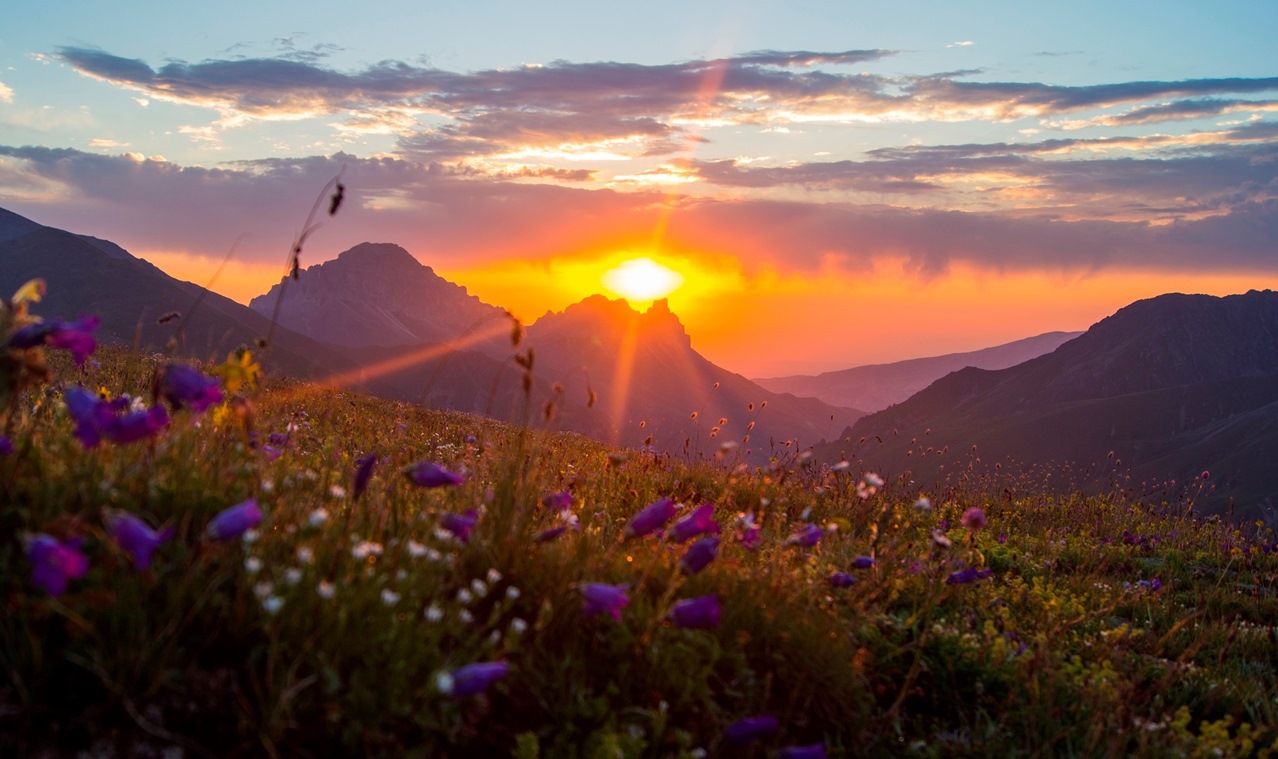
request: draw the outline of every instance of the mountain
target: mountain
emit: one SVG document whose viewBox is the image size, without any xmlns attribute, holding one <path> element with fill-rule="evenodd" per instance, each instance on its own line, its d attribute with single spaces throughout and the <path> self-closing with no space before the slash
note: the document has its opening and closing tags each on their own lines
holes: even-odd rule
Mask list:
<svg viewBox="0 0 1278 759">
<path fill-rule="evenodd" d="M 859 420 L 835 443 L 822 447 L 817 455 L 827 462 L 854 456 L 864 467 L 895 476 L 906 473 L 925 489 L 957 478 L 969 467 L 1002 466 L 1007 474 L 1054 465 L 1063 484 L 1097 492 L 1116 485 L 1137 492 L 1152 492 L 1174 480 L 1167 497 L 1198 495 L 1198 508 L 1252 518 L 1268 510 L 1278 498 L 1278 340 L 1278 292 L 1254 291 L 1226 297 L 1170 294 L 1130 304 L 1051 353 L 1010 368 L 994 371 L 967 368 L 946 376 L 905 401 Z"/>
<path fill-rule="evenodd" d="M 512 355 L 508 339 L 513 321 L 507 312 L 468 294 L 465 288 L 440 277 L 398 245 L 383 243 L 362 243 L 340 254 L 337 258 L 302 270 L 295 281 L 286 278 L 265 294 L 252 299 L 248 306 L 269 320 L 279 303 L 277 323 L 313 339 L 339 346 L 399 346 L 452 343 L 502 360 Z"/>
<path fill-rule="evenodd" d="M 1079 336 L 1082 332 L 1051 332 L 981 350 L 881 364 L 867 365 L 813 375 L 799 375 L 771 378 L 760 378 L 753 381 L 770 390 L 817 398 L 831 404 L 864 409 L 868 412 L 877 411 L 904 400 L 943 376 L 967 367 L 1001 370 L 1053 351 L 1065 342 Z"/>
<path fill-rule="evenodd" d="M 6 297 L 27 281 L 40 276 L 49 285 L 46 297 L 31 310 L 44 317 L 74 318 L 83 313 L 99 315 L 101 322 L 96 336 L 101 341 L 157 351 L 173 350 L 182 355 L 217 361 L 225 360 L 227 353 L 241 345 L 250 345 L 267 334 L 270 322 L 242 305 L 190 283 L 176 280 L 148 262 L 135 257 L 113 243 L 44 226 L 0 208 L 0 290 Z M 318 378 L 349 367 L 350 361 L 326 346 L 285 330 L 277 330 L 269 350 L 271 365 L 283 373 L 306 378 Z M 179 316 L 159 323 L 168 314 Z"/>
<path fill-rule="evenodd" d="M 650 444 L 660 449 L 710 455 L 725 441 L 736 441 L 751 461 L 766 458 L 773 449 L 784 452 L 785 441 L 794 440 L 805 447 L 827 438 L 863 414 L 858 410 L 832 406 L 816 399 L 771 392 L 743 377 L 717 366 L 696 352 L 684 328 L 663 299 L 655 302 L 645 313 L 636 312 L 624 301 L 594 295 L 558 313 L 548 313 L 528 328 L 526 342 L 534 351 L 534 374 L 563 388 L 560 406 L 579 431 L 630 447 Z M 591 391 L 597 394 L 591 406 Z"/>
</svg>

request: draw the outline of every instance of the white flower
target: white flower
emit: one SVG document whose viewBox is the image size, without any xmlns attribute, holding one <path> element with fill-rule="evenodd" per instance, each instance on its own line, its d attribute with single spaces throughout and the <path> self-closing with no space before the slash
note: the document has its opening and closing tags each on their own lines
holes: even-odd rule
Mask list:
<svg viewBox="0 0 1278 759">
<path fill-rule="evenodd" d="M 384 605 L 389 606 L 393 606 L 398 603 L 402 596 L 388 588 L 381 590 L 381 599 Z"/>
<path fill-rule="evenodd" d="M 864 482 L 869 486 L 876 489 L 882 487 L 885 483 L 881 477 L 875 473 L 867 473 L 864 478 Z"/>
<path fill-rule="evenodd" d="M 952 547 L 952 542 L 945 534 L 938 530 L 934 530 L 931 534 L 931 538 L 935 544 L 943 548 L 948 548 Z"/>
<path fill-rule="evenodd" d="M 526 621 L 517 617 L 511 620 L 510 627 L 511 632 L 517 635 L 521 634 L 527 630 L 528 625 Z"/>
<path fill-rule="evenodd" d="M 410 538 L 407 544 L 407 549 L 410 556 L 417 558 L 427 555 L 428 547 L 411 539 Z"/>
<path fill-rule="evenodd" d="M 335 499 L 341 499 L 346 497 L 347 493 L 346 489 L 340 485 L 335 484 L 329 487 L 329 497 Z"/>
<path fill-rule="evenodd" d="M 451 674 L 447 673 L 440 673 L 436 676 L 435 683 L 437 690 L 444 694 L 451 694 L 454 686 L 454 680 Z"/>
<path fill-rule="evenodd" d="M 842 460 L 835 464 L 830 467 L 831 471 L 837 471 L 835 472 L 843 471 L 847 470 L 851 465 L 847 460 Z"/>
<path fill-rule="evenodd" d="M 264 599 L 273 594 L 274 588 L 273 584 L 269 582 L 262 582 L 255 585 L 254 590 L 255 595 L 260 599 Z"/>
<path fill-rule="evenodd" d="M 521 596 L 521 591 L 517 587 L 512 585 L 513 586 L 508 587 L 505 594 L 507 599 L 511 601 L 517 600 Z"/>
<path fill-rule="evenodd" d="M 932 506 L 930 500 L 925 496 L 920 496 L 913 505 L 914 509 L 921 512 L 926 512 L 931 510 Z"/>
<path fill-rule="evenodd" d="M 264 610 L 269 614 L 274 615 L 282 608 L 284 602 L 282 598 L 277 596 L 271 595 L 262 600 L 262 605 Z"/>
<path fill-rule="evenodd" d="M 320 597 L 326 599 L 332 599 L 335 593 L 335 588 L 334 584 L 326 580 L 320 582 L 317 587 L 317 592 Z"/>
<path fill-rule="evenodd" d="M 481 579 L 475 578 L 470 584 L 477 598 L 478 597 L 482 597 L 487 593 L 488 589 L 487 585 Z"/>
<path fill-rule="evenodd" d="M 468 624 L 474 621 L 474 617 L 472 613 L 468 610 L 462 608 L 458 615 L 463 622 Z"/>
<path fill-rule="evenodd" d="M 473 599 L 472 593 L 467 588 L 463 588 L 458 591 L 456 598 L 459 603 L 466 604 L 470 603 Z"/>
<path fill-rule="evenodd" d="M 287 584 L 292 585 L 296 585 L 301 581 L 303 574 L 301 569 L 294 567 L 290 567 L 284 571 L 284 579 Z"/>
<path fill-rule="evenodd" d="M 371 555 L 381 556 L 384 547 L 380 544 L 372 541 L 363 541 L 354 546 L 351 551 L 353 557 L 361 561 L 368 558 Z"/>
<path fill-rule="evenodd" d="M 242 534 L 242 539 L 245 544 L 251 544 L 256 542 L 260 538 L 260 533 L 255 529 L 249 529 Z"/>
<path fill-rule="evenodd" d="M 324 524 L 328 521 L 330 516 L 328 511 L 324 508 L 320 507 L 311 512 L 308 518 L 309 525 L 313 527 L 318 527 Z"/>
<path fill-rule="evenodd" d="M 244 561 L 244 565 L 245 571 L 251 575 L 258 573 L 262 569 L 263 563 L 260 558 L 253 556 L 249 556 Z"/>
<path fill-rule="evenodd" d="M 270 495 L 274 490 L 274 482 L 269 479 L 263 479 L 260 483 L 260 488 L 263 494 Z"/>
<path fill-rule="evenodd" d="M 313 551 L 308 547 L 302 546 L 297 548 L 295 555 L 298 560 L 299 561 L 304 564 L 310 564 L 313 560 Z"/>
<path fill-rule="evenodd" d="M 442 609 L 436 604 L 432 603 L 424 612 L 424 618 L 431 622 L 439 622 L 444 616 Z"/>
<path fill-rule="evenodd" d="M 497 584 L 502 578 L 502 574 L 494 568 L 490 568 L 487 573 L 487 579 L 490 584 Z"/>
<path fill-rule="evenodd" d="M 491 647 L 496 647 L 500 642 L 501 638 L 501 634 L 499 630 L 494 629 L 488 637 L 487 642 Z"/>
</svg>

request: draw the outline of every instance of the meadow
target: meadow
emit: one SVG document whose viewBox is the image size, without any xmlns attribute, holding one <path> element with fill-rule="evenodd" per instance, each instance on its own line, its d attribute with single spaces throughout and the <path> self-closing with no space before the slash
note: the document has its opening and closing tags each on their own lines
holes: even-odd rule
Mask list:
<svg viewBox="0 0 1278 759">
<path fill-rule="evenodd" d="M 588 439 L 259 375 L 271 356 L 245 350 L 214 366 L 93 345 L 89 322 L 39 322 L 17 296 L 6 305 L 0 377 L 0 601 L 0 752 L 7 756 L 514 756 L 518 757 L 1267 756 L 1278 746 L 1276 537 L 1262 526 L 1196 516 L 1197 482 L 1157 499 L 1048 492 L 1034 480 L 968 471 L 937 492 L 925 493 L 847 463 L 820 466 L 793 444 L 777 443 L 768 464 L 746 465 L 730 441 L 703 458 L 609 448 Z M 554 408 L 529 397 L 529 416 L 553 416 Z"/>
</svg>

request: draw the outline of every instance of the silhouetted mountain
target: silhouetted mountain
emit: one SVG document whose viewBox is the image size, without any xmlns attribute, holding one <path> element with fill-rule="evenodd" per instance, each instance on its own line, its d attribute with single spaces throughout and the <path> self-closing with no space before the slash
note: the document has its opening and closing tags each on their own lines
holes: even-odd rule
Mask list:
<svg viewBox="0 0 1278 759">
<path fill-rule="evenodd" d="M 535 374 L 564 388 L 561 405 L 577 430 L 631 447 L 650 443 L 660 449 L 681 452 L 686 446 L 690 453 L 712 454 L 724 441 L 735 441 L 754 459 L 766 456 L 775 442 L 780 449 L 788 439 L 806 447 L 827 438 L 863 413 L 854 409 L 834 407 L 817 400 L 770 392 L 745 378 L 715 365 L 693 350 L 689 336 L 664 299 L 657 301 L 642 315 L 624 302 L 594 295 L 560 313 L 544 315 L 528 329 L 527 343 L 535 352 Z M 587 408 L 591 389 L 598 395 L 592 408 Z"/>
<path fill-rule="evenodd" d="M 860 408 L 870 412 L 878 411 L 908 398 L 941 377 L 963 368 L 1000 369 L 1016 365 L 1053 351 L 1063 343 L 1079 336 L 1082 332 L 1052 332 L 981 350 L 906 360 L 891 363 L 867 365 L 813 375 L 799 375 L 771 378 L 758 378 L 753 381 L 769 390 L 813 397 L 834 405 Z"/>
<path fill-rule="evenodd" d="M 491 306 L 468 294 L 465 288 L 440 277 L 397 244 L 363 243 L 340 254 L 336 259 L 300 271 L 297 281 L 286 278 L 248 306 L 269 319 L 275 311 L 281 288 L 285 294 L 278 310 L 278 323 L 308 337 L 339 346 L 397 346 L 454 343 L 467 350 L 478 350 L 501 360 L 513 355 L 507 338 L 513 322 L 505 310 Z"/>
<path fill-rule="evenodd" d="M 869 468 L 892 475 L 908 472 L 922 488 L 956 477 L 979 458 L 982 467 L 999 464 L 1015 472 L 1036 465 L 1071 463 L 1072 484 L 1095 491 L 1116 485 L 1137 492 L 1174 479 L 1181 488 L 1206 489 L 1198 504 L 1220 512 L 1233 506 L 1238 516 L 1254 517 L 1278 499 L 1278 347 L 1278 292 L 1253 291 L 1228 297 L 1170 294 L 1129 305 L 1048 354 L 1002 371 L 964 369 L 944 377 L 906 401 L 862 419 L 819 453 L 826 462 L 853 456 Z M 1212 473 L 1206 484 L 1197 480 L 1203 470 Z"/>
</svg>

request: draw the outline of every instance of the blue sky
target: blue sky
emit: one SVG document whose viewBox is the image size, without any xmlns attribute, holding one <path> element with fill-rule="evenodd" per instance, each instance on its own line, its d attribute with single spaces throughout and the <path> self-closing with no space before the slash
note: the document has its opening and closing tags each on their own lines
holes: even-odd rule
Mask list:
<svg viewBox="0 0 1278 759">
<path fill-rule="evenodd" d="M 0 205 L 42 222 L 111 239 L 182 278 L 200 281 L 238 238 L 237 259 L 216 288 L 242 301 L 269 288 L 299 222 L 324 183 L 341 171 L 352 202 L 311 244 L 311 264 L 364 240 L 399 242 L 435 269 L 528 319 L 588 295 L 603 267 L 629 255 L 651 255 L 683 273 L 689 284 L 670 301 L 706 355 L 750 374 L 800 371 L 974 348 L 1050 329 L 1081 329 L 1129 301 L 1171 289 L 1223 293 L 1278 283 L 1278 58 L 1271 39 L 1278 17 L 1275 2 L 874 3 L 842 2 L 494 2 L 250 3 L 234 1 L 197 7 L 147 2 L 22 4 L 0 28 Z M 822 343 L 795 340 L 766 313 L 876 324 Z M 914 317 L 887 323 L 905 298 Z M 778 349 L 754 351 L 761 334 Z"/>
</svg>

